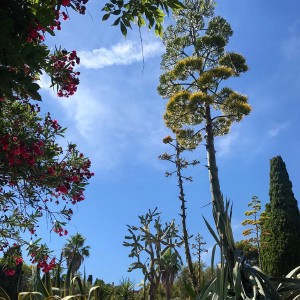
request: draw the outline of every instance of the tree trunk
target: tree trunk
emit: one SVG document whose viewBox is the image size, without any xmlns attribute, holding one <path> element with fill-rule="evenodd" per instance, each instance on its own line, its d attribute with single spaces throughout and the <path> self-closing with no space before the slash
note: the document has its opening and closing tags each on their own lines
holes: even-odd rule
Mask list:
<svg viewBox="0 0 300 300">
<path fill-rule="evenodd" d="M 171 287 L 169 283 L 166 288 L 166 300 L 171 300 Z"/>
</svg>

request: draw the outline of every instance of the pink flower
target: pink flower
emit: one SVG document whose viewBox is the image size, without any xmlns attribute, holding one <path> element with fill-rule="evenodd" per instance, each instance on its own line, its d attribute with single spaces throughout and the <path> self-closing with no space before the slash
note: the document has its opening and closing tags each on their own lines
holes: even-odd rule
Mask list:
<svg viewBox="0 0 300 300">
<path fill-rule="evenodd" d="M 17 257 L 15 261 L 16 265 L 18 265 L 23 262 L 23 260 L 20 256 L 18 259 Z"/>
<path fill-rule="evenodd" d="M 15 270 L 10 269 L 6 269 L 5 271 L 4 269 L 4 273 L 8 276 L 13 276 L 15 274 Z"/>
<path fill-rule="evenodd" d="M 76 182 L 80 181 L 79 180 L 78 176 L 74 175 L 73 177 L 72 175 L 71 181 Z"/>
<path fill-rule="evenodd" d="M 59 188 L 59 192 L 61 192 L 63 194 L 67 194 L 68 192 L 68 190 L 66 186 L 65 185 L 61 185 Z"/>
<path fill-rule="evenodd" d="M 68 0 L 62 0 L 61 4 L 64 6 L 66 6 L 70 5 L 70 2 L 72 1 Z"/>
</svg>

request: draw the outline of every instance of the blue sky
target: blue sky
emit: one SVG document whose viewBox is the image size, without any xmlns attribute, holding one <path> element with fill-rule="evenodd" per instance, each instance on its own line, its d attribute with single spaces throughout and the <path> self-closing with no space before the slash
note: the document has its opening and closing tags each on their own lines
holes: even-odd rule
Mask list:
<svg viewBox="0 0 300 300">
<path fill-rule="evenodd" d="M 176 178 L 165 178 L 164 172 L 173 168 L 156 157 L 169 149 L 160 141 L 169 133 L 162 120 L 165 102 L 156 92 L 160 70 L 160 57 L 164 50 L 162 43 L 152 32 L 142 30 L 145 63 L 143 67 L 140 39 L 138 29 L 131 30 L 125 40 L 117 28 L 110 26 L 111 21 L 101 22 L 101 3 L 90 0 L 87 6 L 89 13 L 84 16 L 71 14 L 71 19 L 63 23 L 62 29 L 55 38 L 47 39 L 50 45 L 61 45 L 69 50 L 77 50 L 81 58 L 80 73 L 80 84 L 77 94 L 68 99 L 58 99 L 51 90 L 47 89 L 47 78 L 42 78 L 43 93 L 43 110 L 52 112 L 62 125 L 68 127 L 65 141 L 74 142 L 83 153 L 90 157 L 95 175 L 86 191 L 86 200 L 75 208 L 75 215 L 69 226 L 70 234 L 81 233 L 87 238 L 86 243 L 91 246 L 91 257 L 85 260 L 86 273 L 106 281 L 118 283 L 121 278 L 129 276 L 137 283 L 143 278 L 139 272 L 127 273 L 127 269 L 132 261 L 128 256 L 130 250 L 123 247 L 122 243 L 127 232 L 126 225 L 138 225 L 138 216 L 157 206 L 164 221 L 176 220 L 179 225 L 179 202 L 177 196 Z M 233 229 L 236 240 L 241 239 L 243 229 L 241 225 L 247 205 L 253 195 L 257 195 L 264 204 L 268 201 L 269 175 L 269 159 L 280 154 L 286 163 L 296 198 L 300 199 L 300 162 L 298 157 L 300 146 L 299 132 L 300 98 L 300 28 L 299 1 L 226 0 L 217 2 L 216 13 L 227 19 L 235 32 L 227 49 L 238 52 L 246 57 L 250 70 L 240 78 L 233 81 L 231 87 L 248 96 L 253 112 L 240 123 L 234 126 L 228 136 L 216 139 L 217 157 L 223 194 L 233 201 Z M 200 166 L 186 173 L 193 176 L 195 182 L 186 185 L 188 213 L 188 226 L 190 234 L 202 234 L 209 250 L 213 245 L 213 241 L 202 219 L 202 214 L 211 221 L 211 206 L 204 207 L 210 200 L 209 185 L 203 145 L 192 156 L 200 160 Z M 57 254 L 66 240 L 45 231 L 44 240 Z M 209 264 L 210 252 L 202 258 Z"/>
</svg>

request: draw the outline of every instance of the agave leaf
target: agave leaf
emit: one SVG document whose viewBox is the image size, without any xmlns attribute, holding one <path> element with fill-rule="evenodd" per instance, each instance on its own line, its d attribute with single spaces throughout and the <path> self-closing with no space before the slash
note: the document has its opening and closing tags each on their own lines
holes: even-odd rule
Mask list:
<svg viewBox="0 0 300 300">
<path fill-rule="evenodd" d="M 233 237 L 232 230 L 230 222 L 227 217 L 227 222 L 225 224 L 225 230 L 227 242 L 231 250 L 234 251 L 235 249 L 234 241 Z"/>
<path fill-rule="evenodd" d="M 214 292 L 216 288 L 216 285 L 217 277 L 216 277 L 210 281 L 201 291 L 199 295 L 197 296 L 196 300 L 206 300 L 210 298 L 209 295 L 209 294 Z"/>
<path fill-rule="evenodd" d="M 70 264 L 68 269 L 67 271 L 66 278 L 64 286 L 64 297 L 68 296 L 71 292 L 71 274 L 74 261 L 74 257 L 73 257 Z"/>
<path fill-rule="evenodd" d="M 50 297 L 53 296 L 52 287 L 51 279 L 50 276 L 50 272 L 46 272 L 45 275 L 45 287 L 48 293 L 49 298 Z"/>
<path fill-rule="evenodd" d="M 101 300 L 101 298 L 102 288 L 99 286 L 96 286 L 92 287 L 89 291 L 88 300 L 91 300 L 92 298 L 93 293 L 94 294 L 94 298 L 92 299 L 96 300 Z"/>
<path fill-rule="evenodd" d="M 235 263 L 233 271 L 233 280 L 234 284 L 235 294 L 236 299 L 239 299 L 242 293 L 243 288 L 242 284 L 241 275 L 242 257 L 242 251 L 238 250 L 236 250 L 234 254 L 234 259 Z"/>
<path fill-rule="evenodd" d="M 227 295 L 228 283 L 228 265 L 226 264 L 221 264 L 221 266 L 217 268 L 217 274 L 216 279 L 217 277 L 216 286 L 216 291 L 215 291 L 218 296 L 218 298 L 222 299 L 226 299 Z"/>
<path fill-rule="evenodd" d="M 287 278 L 291 278 L 293 277 L 297 278 L 297 276 L 300 272 L 300 266 L 297 267 L 291 271 L 286 275 Z"/>
<path fill-rule="evenodd" d="M 3 288 L 1 286 L 0 289 L 0 295 L 1 299 L 8 300 L 10 300 L 9 296 L 7 294 Z"/>
<path fill-rule="evenodd" d="M 298 290 L 299 294 L 300 292 L 300 286 L 299 284 L 297 285 L 291 285 L 284 287 L 278 289 L 279 294 L 280 293 L 285 292 Z"/>
<path fill-rule="evenodd" d="M 40 273 L 38 268 L 34 268 L 33 271 L 33 288 L 35 292 L 41 293 L 44 297 L 48 297 L 50 296 L 48 291 L 45 286 L 40 277 Z"/>
<path fill-rule="evenodd" d="M 207 227 L 214 238 L 217 244 L 220 246 L 220 242 L 217 236 L 212 228 L 203 215 L 203 218 Z"/>
<path fill-rule="evenodd" d="M 84 294 L 83 285 L 82 287 L 82 282 L 79 276 L 75 276 L 71 281 L 72 290 L 76 282 L 77 282 L 79 288 L 80 294 L 84 295 L 82 294 Z"/>
<path fill-rule="evenodd" d="M 187 292 L 189 296 L 190 300 L 195 300 L 197 296 L 194 290 L 190 284 L 188 282 L 184 281 L 184 285 L 185 289 Z"/>
<path fill-rule="evenodd" d="M 62 298 L 61 300 L 86 300 L 86 297 L 84 295 L 80 294 L 76 295 L 70 295 Z"/>
<path fill-rule="evenodd" d="M 280 300 L 280 297 L 275 287 L 269 278 L 263 273 L 262 273 L 260 269 L 256 267 L 252 267 L 248 269 L 248 272 L 251 273 L 251 274 L 255 280 L 259 288 L 259 293 L 263 295 L 266 298 L 264 299 Z"/>
<path fill-rule="evenodd" d="M 214 273 L 214 261 L 216 248 L 217 244 L 216 243 L 213 247 L 212 251 L 211 264 L 211 268 L 213 275 Z"/>
<path fill-rule="evenodd" d="M 300 298 L 300 291 L 298 290 L 299 291 L 292 292 L 289 296 L 284 299 L 286 300 L 299 300 Z"/>
<path fill-rule="evenodd" d="M 299 294 L 297 294 L 295 298 L 291 299 L 294 300 L 299 300 L 300 298 Z M 293 295 L 295 294 L 294 292 Z M 288 298 L 287 300 L 289 300 Z"/>
<path fill-rule="evenodd" d="M 279 277 L 270 277 L 270 280 L 273 281 L 283 283 L 298 284 L 300 284 L 300 279 L 295 278 Z"/>
<path fill-rule="evenodd" d="M 33 300 L 31 299 L 43 300 L 45 299 L 42 293 L 36 292 L 22 292 L 18 294 L 18 300 Z"/>
</svg>

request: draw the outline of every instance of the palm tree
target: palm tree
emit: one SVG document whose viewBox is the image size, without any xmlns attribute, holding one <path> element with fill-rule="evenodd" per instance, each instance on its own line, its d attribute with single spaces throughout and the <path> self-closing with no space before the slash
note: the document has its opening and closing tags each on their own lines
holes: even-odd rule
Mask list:
<svg viewBox="0 0 300 300">
<path fill-rule="evenodd" d="M 90 253 L 90 246 L 84 246 L 85 241 L 86 239 L 80 234 L 78 233 L 73 236 L 70 237 L 67 241 L 62 250 L 62 255 L 66 258 L 67 262 L 67 268 L 71 267 L 71 274 L 73 278 L 75 276 L 74 275 L 79 269 L 84 260 L 85 257 L 89 257 Z"/>
<path fill-rule="evenodd" d="M 167 300 L 171 299 L 171 292 L 175 277 L 179 270 L 181 266 L 181 261 L 176 252 L 171 252 L 173 251 L 169 248 L 163 255 L 161 263 L 161 281 L 163 286 L 164 286 L 166 293 L 166 298 Z"/>
</svg>

